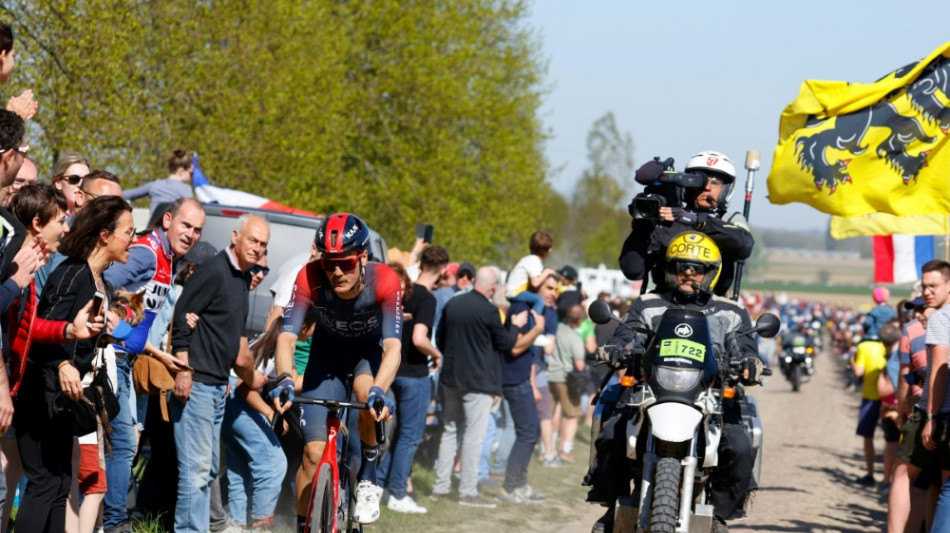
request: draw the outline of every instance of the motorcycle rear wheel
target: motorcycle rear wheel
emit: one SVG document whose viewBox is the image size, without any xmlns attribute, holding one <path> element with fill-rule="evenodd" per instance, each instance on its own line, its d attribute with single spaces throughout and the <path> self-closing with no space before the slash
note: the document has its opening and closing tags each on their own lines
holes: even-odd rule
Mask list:
<svg viewBox="0 0 950 533">
<path fill-rule="evenodd" d="M 680 487 L 681 468 L 679 460 L 672 458 L 662 458 L 657 462 L 648 533 L 672 533 L 676 530 L 678 516 Z"/>
</svg>

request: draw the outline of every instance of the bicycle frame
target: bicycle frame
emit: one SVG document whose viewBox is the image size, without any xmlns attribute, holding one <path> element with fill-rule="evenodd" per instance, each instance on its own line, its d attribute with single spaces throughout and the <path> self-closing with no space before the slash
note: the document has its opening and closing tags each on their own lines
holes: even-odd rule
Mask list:
<svg viewBox="0 0 950 533">
<path fill-rule="evenodd" d="M 347 460 L 345 443 L 341 448 L 339 444 L 341 423 L 340 411 L 349 408 L 360 410 L 367 410 L 371 407 L 367 403 L 332 400 L 325 400 L 302 397 L 294 400 L 302 404 L 321 405 L 327 408 L 328 412 L 326 421 L 327 429 L 327 440 L 321 458 L 316 467 L 311 485 L 311 494 L 307 512 L 306 533 L 310 533 L 311 529 L 310 518 L 313 514 L 319 477 L 323 465 L 329 465 L 331 473 L 333 510 L 332 531 L 339 532 L 340 528 L 338 511 L 340 507 L 340 465 L 345 464 Z M 383 422 L 376 422 L 376 429 L 377 440 L 382 444 L 385 439 L 385 434 Z M 340 448 L 344 453 L 338 455 Z M 377 406 L 380 410 L 383 406 Z"/>
<path fill-rule="evenodd" d="M 333 531 L 339 531 L 339 515 L 336 511 L 339 507 L 339 490 L 340 486 L 339 479 L 339 463 L 345 461 L 345 455 L 338 460 L 338 454 L 337 445 L 341 421 L 339 413 L 343 406 L 335 408 L 328 405 L 327 423 L 327 440 L 320 460 L 315 471 L 311 486 L 311 496 L 306 516 L 308 516 L 306 532 L 310 532 L 310 522 L 309 518 L 312 514 L 315 501 L 316 488 L 319 475 L 322 465 L 329 464 L 332 474 L 333 516 L 332 527 Z"/>
</svg>

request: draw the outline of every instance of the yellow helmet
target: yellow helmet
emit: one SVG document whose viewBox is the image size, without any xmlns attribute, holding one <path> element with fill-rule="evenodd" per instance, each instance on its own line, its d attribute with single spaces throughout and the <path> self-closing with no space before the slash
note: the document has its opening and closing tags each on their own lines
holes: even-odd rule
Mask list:
<svg viewBox="0 0 950 533">
<path fill-rule="evenodd" d="M 721 272 L 722 260 L 719 248 L 709 236 L 699 232 L 690 231 L 676 235 L 670 243 L 666 252 L 666 282 L 672 289 L 677 287 L 676 276 L 677 272 L 689 265 L 695 273 L 703 273 L 703 280 L 701 286 L 704 291 L 711 292 L 715 286 Z"/>
</svg>

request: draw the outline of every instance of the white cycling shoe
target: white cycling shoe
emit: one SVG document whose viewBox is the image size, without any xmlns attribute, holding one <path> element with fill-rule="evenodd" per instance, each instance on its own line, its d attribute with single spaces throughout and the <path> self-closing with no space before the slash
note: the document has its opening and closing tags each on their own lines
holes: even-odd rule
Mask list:
<svg viewBox="0 0 950 533">
<path fill-rule="evenodd" d="M 382 492 L 382 488 L 370 481 L 361 479 L 358 483 L 355 495 L 356 501 L 353 517 L 356 522 L 366 525 L 371 524 L 377 521 L 380 515 L 380 499 Z"/>
</svg>

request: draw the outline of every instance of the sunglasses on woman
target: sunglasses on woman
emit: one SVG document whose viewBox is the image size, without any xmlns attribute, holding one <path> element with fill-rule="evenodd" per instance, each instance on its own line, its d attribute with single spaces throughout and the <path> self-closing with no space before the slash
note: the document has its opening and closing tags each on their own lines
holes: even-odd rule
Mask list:
<svg viewBox="0 0 950 533">
<path fill-rule="evenodd" d="M 84 177 L 85 176 L 73 175 L 69 175 L 67 176 L 63 176 L 57 179 L 66 181 L 70 184 L 76 186 L 80 185 Z"/>
</svg>

